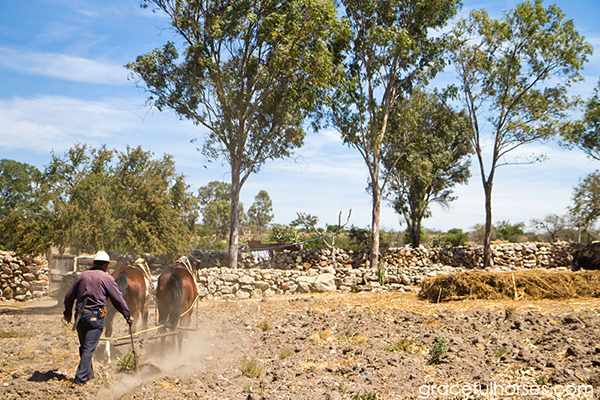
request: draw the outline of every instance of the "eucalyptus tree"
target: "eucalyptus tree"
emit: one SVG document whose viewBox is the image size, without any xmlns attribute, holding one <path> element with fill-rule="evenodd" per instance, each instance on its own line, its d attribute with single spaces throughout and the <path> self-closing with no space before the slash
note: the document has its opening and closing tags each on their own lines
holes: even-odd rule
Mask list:
<svg viewBox="0 0 600 400">
<path fill-rule="evenodd" d="M 385 173 L 391 174 L 390 184 L 386 193 L 396 212 L 403 216 L 409 230 L 412 248 L 416 248 L 420 245 L 422 220 L 431 216 L 430 204 L 436 203 L 446 207 L 457 198 L 452 195 L 455 184 L 465 184 L 470 176 L 470 156 L 473 152 L 469 139 L 471 128 L 466 111 L 455 112 L 447 103 L 447 94 L 429 94 L 420 88 L 415 88 L 408 97 L 402 97 L 397 100 L 390 115 L 388 143 L 385 147 L 383 162 Z"/>
<path fill-rule="evenodd" d="M 403 92 L 408 91 L 417 79 L 425 80 L 435 75 L 443 65 L 442 53 L 447 44 L 444 35 L 433 35 L 432 31 L 443 27 L 456 13 L 461 1 L 454 0 L 342 0 L 341 12 L 351 31 L 350 44 L 346 54 L 344 71 L 331 95 L 330 113 L 332 125 L 341 133 L 344 142 L 358 150 L 368 167 L 370 191 L 372 195 L 371 252 L 370 263 L 377 271 L 380 282 L 384 281 L 384 270 L 378 266 L 379 248 L 379 225 L 381 198 L 390 174 L 381 175 L 381 164 L 388 127 L 388 120 L 395 100 Z"/>
<path fill-rule="evenodd" d="M 485 10 L 473 11 L 458 23 L 454 31 L 458 43 L 452 57 L 458 76 L 464 101 L 473 127 L 471 139 L 474 148 L 485 195 L 484 265 L 489 266 L 491 262 L 492 206 L 492 191 L 496 169 L 502 165 L 537 162 L 541 157 L 508 160 L 508 154 L 524 145 L 553 136 L 560 132 L 573 101 L 568 94 L 568 86 L 581 78 L 580 71 L 584 63 L 592 52 L 592 48 L 576 30 L 572 20 L 566 20 L 561 10 L 555 4 L 544 8 L 541 0 L 526 1 L 516 6 L 514 10 L 507 11 L 502 19 L 492 19 Z"/>
<path fill-rule="evenodd" d="M 574 226 L 578 228 L 579 234 L 579 238 L 581 238 L 581 232 L 587 232 L 600 218 L 600 171 L 595 171 L 584 178 L 574 189 L 572 195 L 572 204 L 568 210 L 569 215 Z"/>
<path fill-rule="evenodd" d="M 568 145 L 575 145 L 583 151 L 590 157 L 600 162 L 600 80 L 599 80 L 592 96 L 587 102 L 584 109 L 584 114 L 582 119 L 574 122 L 571 128 L 564 131 L 563 134 Z"/>
<path fill-rule="evenodd" d="M 254 202 L 248 210 L 248 218 L 250 222 L 254 222 L 256 226 L 259 236 L 263 228 L 266 228 L 269 223 L 273 220 L 274 216 L 273 212 L 272 201 L 269 196 L 267 191 L 261 190 L 254 198 Z"/>
<path fill-rule="evenodd" d="M 240 190 L 250 175 L 259 171 L 262 164 L 268 160 L 289 156 L 294 149 L 302 145 L 305 134 L 304 121 L 313 114 L 331 78 L 337 58 L 340 24 L 336 17 L 336 8 L 331 0 L 229 0 L 216 2 L 205 0 L 143 0 L 143 6 L 150 6 L 167 15 L 179 40 L 178 44 L 171 42 L 140 57 L 126 66 L 141 80 L 150 95 L 147 102 L 161 110 L 170 109 L 202 128 L 203 143 L 199 148 L 208 159 L 223 159 L 229 164 L 231 171 L 231 221 L 229 237 L 230 266 L 236 268 L 240 219 L 239 206 Z"/>
</svg>

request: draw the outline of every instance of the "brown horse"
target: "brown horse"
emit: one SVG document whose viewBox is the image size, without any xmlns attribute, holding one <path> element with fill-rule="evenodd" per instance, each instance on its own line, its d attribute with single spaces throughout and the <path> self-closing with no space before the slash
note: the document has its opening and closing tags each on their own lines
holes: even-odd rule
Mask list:
<svg viewBox="0 0 600 400">
<path fill-rule="evenodd" d="M 132 332 L 135 332 L 137 323 L 141 314 L 142 326 L 142 330 L 147 329 L 149 308 L 152 290 L 152 284 L 147 272 L 139 265 L 133 266 L 120 266 L 111 274 L 115 279 L 119 288 L 122 293 L 133 318 Z M 108 339 L 112 334 L 112 323 L 116 310 L 110 301 L 108 301 L 105 322 L 105 335 Z M 106 354 L 110 364 L 110 341 L 106 341 Z"/>
<path fill-rule="evenodd" d="M 181 257 L 173 267 L 168 268 L 161 273 L 158 279 L 156 293 L 156 298 L 158 310 L 158 319 L 159 325 L 164 325 L 167 330 L 176 331 L 178 327 L 187 327 L 190 325 L 192 313 L 192 307 L 197 298 L 199 293 L 195 275 L 196 272 L 186 257 Z M 184 336 L 183 332 L 178 331 L 178 350 L 182 351 L 182 344 Z"/>
</svg>

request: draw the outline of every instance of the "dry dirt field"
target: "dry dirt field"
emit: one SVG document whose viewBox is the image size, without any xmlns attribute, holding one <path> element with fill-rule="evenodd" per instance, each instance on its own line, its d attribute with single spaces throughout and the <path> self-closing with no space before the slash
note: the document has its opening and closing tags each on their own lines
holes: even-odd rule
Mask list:
<svg viewBox="0 0 600 400">
<path fill-rule="evenodd" d="M 368 293 L 305 295 L 232 302 L 206 301 L 198 303 L 198 331 L 190 332 L 181 353 L 168 340 L 161 352 L 157 340 L 146 340 L 155 332 L 149 332 L 138 351 L 142 364 L 137 373 L 118 372 L 118 359 L 110 364 L 94 361 L 95 379 L 81 388 L 71 383 L 78 361 L 77 337 L 61 323 L 62 307 L 50 300 L 21 303 L 0 304 L 0 399 L 310 399 L 341 399 L 366 400 L 437 398 L 458 399 L 523 398 L 529 399 L 578 398 L 600 398 L 600 299 L 557 301 L 493 301 L 471 300 L 432 304 L 409 293 Z M 117 335 L 126 335 L 126 323 L 117 316 Z M 154 313 L 152 309 L 150 326 L 154 326 Z M 128 351 L 130 346 L 120 346 L 121 351 Z"/>
</svg>

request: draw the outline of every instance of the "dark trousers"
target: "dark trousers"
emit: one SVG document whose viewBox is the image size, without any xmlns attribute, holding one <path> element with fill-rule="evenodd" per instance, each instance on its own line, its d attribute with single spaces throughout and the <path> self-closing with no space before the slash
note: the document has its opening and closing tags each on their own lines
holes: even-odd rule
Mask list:
<svg viewBox="0 0 600 400">
<path fill-rule="evenodd" d="M 92 360 L 94 352 L 97 346 L 103 330 L 103 319 L 98 318 L 97 313 L 85 313 L 82 314 L 78 323 L 77 330 L 79 338 L 80 348 L 79 346 L 80 360 L 75 376 L 75 381 L 78 383 L 84 383 L 93 378 L 94 374 L 92 364 Z"/>
</svg>

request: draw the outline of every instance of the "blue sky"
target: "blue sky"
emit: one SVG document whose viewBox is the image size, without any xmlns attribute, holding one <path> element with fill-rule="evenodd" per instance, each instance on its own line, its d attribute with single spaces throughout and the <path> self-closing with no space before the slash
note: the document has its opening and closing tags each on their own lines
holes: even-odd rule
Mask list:
<svg viewBox="0 0 600 400">
<path fill-rule="evenodd" d="M 184 173 L 193 191 L 213 180 L 230 181 L 229 167 L 219 161 L 208 163 L 189 141 L 202 135 L 201 129 L 179 119 L 173 113 L 150 110 L 145 105 L 146 95 L 128 77 L 124 64 L 175 38 L 164 16 L 139 7 L 141 0 L 104 0 L 100 2 L 87 0 L 0 0 L 0 159 L 7 158 L 34 165 L 42 170 L 49 162 L 52 150 L 59 155 L 78 142 L 122 150 L 127 146 L 140 146 L 159 155 L 166 153 L 174 155 L 178 172 Z M 293 159 L 270 161 L 248 180 L 242 190 L 241 199 L 247 210 L 259 190 L 267 190 L 273 202 L 276 223 L 290 223 L 299 211 L 319 216 L 319 225 L 336 223 L 341 210 L 345 218 L 352 208 L 351 224 L 367 228 L 371 221 L 371 200 L 366 192 L 367 170 L 357 150 L 344 146 L 334 130 L 309 134 Z M 583 177 L 599 167 L 598 163 L 588 159 L 580 151 L 565 151 L 553 144 L 537 144 L 521 148 L 517 154 L 545 153 L 548 161 L 533 165 L 504 167 L 498 170 L 493 191 L 493 221 L 529 222 L 532 218 L 542 218 L 551 213 L 564 214 L 570 202 L 572 190 Z M 573 86 L 573 93 L 589 99 L 600 76 L 600 4 L 598 0 L 574 1 L 559 0 L 555 2 L 596 50 L 584 68 L 585 82 Z M 432 217 L 423 221 L 426 228 L 445 230 L 456 228 L 467 230 L 485 219 L 481 178 L 474 169 L 469 184 L 456 187 L 457 200 L 446 210 L 434 205 Z M 512 9 L 519 2 L 504 0 L 500 1 L 464 1 L 463 11 L 484 8 L 494 17 L 501 17 L 503 9 Z M 382 204 L 381 228 L 400 230 L 399 218 L 387 204 Z M 453 78 L 450 67 L 438 82 L 451 82 Z"/>
</svg>

